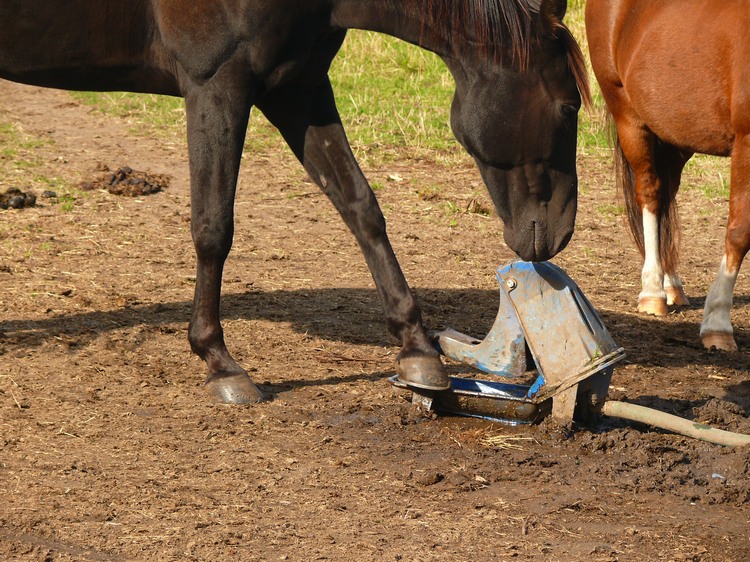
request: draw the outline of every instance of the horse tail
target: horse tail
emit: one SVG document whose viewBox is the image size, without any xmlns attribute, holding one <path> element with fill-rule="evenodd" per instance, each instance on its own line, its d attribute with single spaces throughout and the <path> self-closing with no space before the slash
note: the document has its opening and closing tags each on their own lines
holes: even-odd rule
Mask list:
<svg viewBox="0 0 750 562">
<path fill-rule="evenodd" d="M 657 169 L 662 183 L 659 192 L 659 251 L 661 264 L 665 272 L 675 272 L 678 265 L 680 232 L 678 211 L 676 201 L 676 196 L 680 181 L 680 170 L 674 167 L 674 158 L 680 159 L 675 148 L 657 139 L 655 148 L 656 154 Z"/>
<path fill-rule="evenodd" d="M 614 152 L 614 165 L 617 191 L 622 195 L 625 203 L 626 217 L 632 239 L 643 257 L 645 254 L 642 211 L 636 200 L 635 177 L 634 172 L 623 152 L 616 126 L 611 114 L 608 114 L 608 125 L 609 133 Z"/>
</svg>

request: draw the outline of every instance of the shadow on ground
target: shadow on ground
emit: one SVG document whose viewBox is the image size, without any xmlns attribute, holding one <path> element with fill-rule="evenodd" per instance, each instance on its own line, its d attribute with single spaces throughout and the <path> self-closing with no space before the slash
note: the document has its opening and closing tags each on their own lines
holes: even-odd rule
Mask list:
<svg viewBox="0 0 750 562">
<path fill-rule="evenodd" d="M 311 289 L 287 291 L 255 291 L 223 295 L 223 319 L 228 320 L 264 320 L 288 323 L 293 330 L 323 339 L 355 345 L 391 345 L 396 343 L 387 334 L 377 295 L 374 289 Z M 599 310 L 600 315 L 617 343 L 628 351 L 626 363 L 655 367 L 676 367 L 690 365 L 708 365 L 750 371 L 750 357 L 743 352 L 731 353 L 707 351 L 699 344 L 698 325 L 671 317 L 667 319 Z M 103 332 L 142 325 L 157 327 L 169 331 L 186 328 L 190 313 L 191 302 L 135 304 L 120 309 L 58 315 L 43 319 L 11 319 L 0 322 L 0 346 L 7 351 L 38 346 L 53 338 L 73 338 L 75 346 L 83 346 Z M 497 311 L 498 295 L 496 291 L 428 288 L 419 290 L 419 298 L 423 308 L 426 324 L 432 328 L 450 327 L 480 338 L 490 329 Z M 736 335 L 740 348 L 750 349 L 750 339 L 741 331 Z"/>
</svg>

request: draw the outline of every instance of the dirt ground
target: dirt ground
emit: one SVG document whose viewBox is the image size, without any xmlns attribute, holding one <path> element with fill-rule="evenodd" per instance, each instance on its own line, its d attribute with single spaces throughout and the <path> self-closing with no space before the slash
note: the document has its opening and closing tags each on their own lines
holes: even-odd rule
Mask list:
<svg viewBox="0 0 750 562">
<path fill-rule="evenodd" d="M 550 421 L 514 428 L 484 420 L 419 414 L 390 383 L 397 347 L 387 334 L 373 284 L 356 244 L 333 209 L 284 147 L 245 156 L 237 198 L 235 243 L 225 274 L 223 314 L 228 347 L 274 400 L 257 406 L 232 407 L 209 404 L 203 393 L 204 365 L 191 354 L 186 335 L 194 280 L 184 139 L 149 138 L 132 133 L 127 122 L 98 114 L 63 93 L 0 82 L 0 118 L 39 140 L 37 173 L 74 185 L 123 167 L 172 177 L 168 188 L 144 197 L 122 197 L 101 188 L 77 193 L 69 208 L 39 194 L 35 208 L 0 210 L 0 560 L 90 560 L 382 560 L 739 561 L 750 560 L 750 450 L 725 448 L 610 418 L 566 431 Z M 607 158 L 583 152 L 580 161 L 581 192 L 577 232 L 569 248 L 554 260 L 581 286 L 628 357 L 613 373 L 611 396 L 750 434 L 750 289 L 744 275 L 738 281 L 733 316 L 740 353 L 703 351 L 696 337 L 704 298 L 720 258 L 727 201 L 706 198 L 695 185 L 719 179 L 691 177 L 681 197 L 684 237 L 682 274 L 693 306 L 660 319 L 635 314 L 641 263 L 621 223 Z M 514 258 L 503 244 L 499 219 L 476 211 L 491 204 L 470 161 L 447 169 L 427 160 L 403 159 L 364 170 L 378 190 L 394 247 L 431 328 L 452 327 L 481 338 L 490 326 L 499 304 L 494 269 Z M 0 177 L 0 191 L 26 185 Z"/>
</svg>

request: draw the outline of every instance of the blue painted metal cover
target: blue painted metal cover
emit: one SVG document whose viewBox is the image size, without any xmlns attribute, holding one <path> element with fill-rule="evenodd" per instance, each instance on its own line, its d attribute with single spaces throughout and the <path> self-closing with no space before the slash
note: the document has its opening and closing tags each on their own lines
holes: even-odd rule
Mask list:
<svg viewBox="0 0 750 562">
<path fill-rule="evenodd" d="M 472 366 L 484 372 L 508 379 L 515 379 L 525 375 L 536 366 L 538 376 L 531 386 L 520 386 L 509 394 L 515 396 L 523 389 L 526 400 L 539 403 L 567 389 L 585 379 L 591 378 L 595 394 L 606 397 L 613 364 L 624 357 L 624 350 L 615 344 L 593 307 L 572 279 L 560 268 L 550 262 L 535 263 L 517 261 L 496 270 L 497 278 L 500 284 L 500 304 L 497 316 L 491 329 L 482 341 L 449 329 L 437 334 L 437 341 L 442 352 L 447 356 Z M 534 365 L 526 365 L 527 356 L 533 357 Z"/>
</svg>

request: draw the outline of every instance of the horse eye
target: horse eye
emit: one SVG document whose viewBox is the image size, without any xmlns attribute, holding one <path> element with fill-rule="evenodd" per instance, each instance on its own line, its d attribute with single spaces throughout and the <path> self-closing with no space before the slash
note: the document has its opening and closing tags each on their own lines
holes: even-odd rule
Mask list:
<svg viewBox="0 0 750 562">
<path fill-rule="evenodd" d="M 575 114 L 579 111 L 579 106 L 576 104 L 572 104 L 566 103 L 561 106 L 561 110 L 564 116 L 571 116 Z"/>
</svg>

